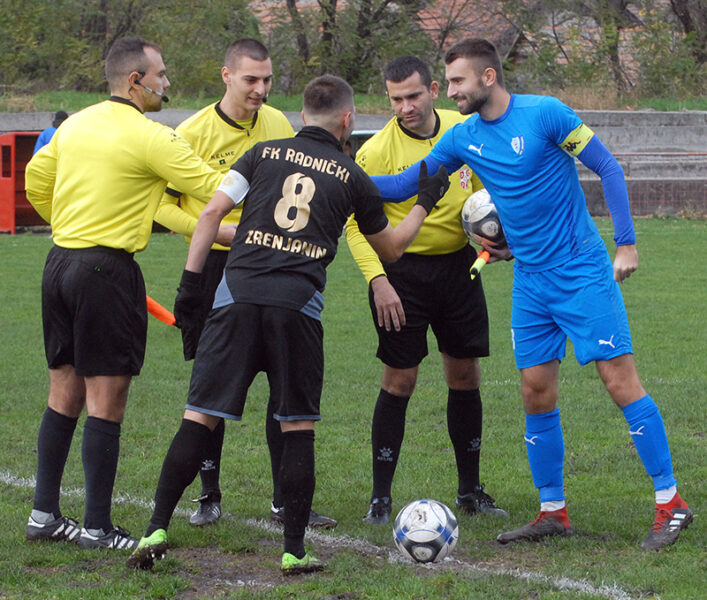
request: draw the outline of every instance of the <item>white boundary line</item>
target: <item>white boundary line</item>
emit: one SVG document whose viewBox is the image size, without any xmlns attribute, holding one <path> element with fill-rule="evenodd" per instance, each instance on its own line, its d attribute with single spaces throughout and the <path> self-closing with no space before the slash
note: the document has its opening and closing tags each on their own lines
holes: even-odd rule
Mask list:
<svg viewBox="0 0 707 600">
<path fill-rule="evenodd" d="M 585 580 L 576 580 L 565 577 L 548 576 L 535 572 L 515 568 L 479 566 L 449 557 L 438 563 L 416 565 L 431 569 L 464 571 L 487 575 L 511 577 L 530 582 L 550 585 L 561 591 L 565 590 L 611 600 L 637 600 L 641 597 L 633 597 L 615 584 L 596 587 Z M 414 564 L 389 548 L 378 546 L 362 539 L 352 537 L 345 534 L 340 535 L 324 534 L 308 529 L 307 538 L 321 545 L 332 549 L 343 548 L 369 555 L 386 556 L 387 562 Z M 34 489 L 35 479 L 17 477 L 6 471 L 0 471 L 0 482 L 13 487 Z M 154 502 L 127 495 L 113 497 L 113 503 L 130 505 L 153 510 Z M 239 519 L 250 526 L 272 533 L 281 533 L 281 527 L 262 519 Z M 84 498 L 84 490 L 77 488 L 62 489 L 62 495 Z M 177 508 L 174 514 L 182 516 L 191 515 L 190 511 Z M 238 517 L 224 513 L 225 518 L 234 519 Z M 651 595 L 652 600 L 660 600 L 659 596 Z"/>
</svg>

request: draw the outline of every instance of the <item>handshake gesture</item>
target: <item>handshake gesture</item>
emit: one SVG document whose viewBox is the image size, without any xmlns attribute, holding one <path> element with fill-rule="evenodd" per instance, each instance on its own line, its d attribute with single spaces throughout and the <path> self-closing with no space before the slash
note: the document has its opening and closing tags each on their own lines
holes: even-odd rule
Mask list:
<svg viewBox="0 0 707 600">
<path fill-rule="evenodd" d="M 420 164 L 420 172 L 418 182 L 418 196 L 416 204 L 422 206 L 426 211 L 428 215 L 440 199 L 444 196 L 450 185 L 449 176 L 447 170 L 442 164 L 435 175 L 428 176 L 426 163 L 423 160 Z"/>
</svg>

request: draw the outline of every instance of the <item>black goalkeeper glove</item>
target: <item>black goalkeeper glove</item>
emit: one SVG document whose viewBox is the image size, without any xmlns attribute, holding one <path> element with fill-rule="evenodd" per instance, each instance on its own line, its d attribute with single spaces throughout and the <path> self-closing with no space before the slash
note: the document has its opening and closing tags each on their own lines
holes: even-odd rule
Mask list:
<svg viewBox="0 0 707 600">
<path fill-rule="evenodd" d="M 427 165 L 423 160 L 420 165 L 420 171 L 418 183 L 418 196 L 416 204 L 421 205 L 426 211 L 428 215 L 436 204 L 444 195 L 450 186 L 449 175 L 444 165 L 440 166 L 436 174 L 432 176 L 427 176 Z"/>
<path fill-rule="evenodd" d="M 175 300 L 174 311 L 176 326 L 181 329 L 184 357 L 187 361 L 194 358 L 203 326 L 203 311 L 202 307 L 205 299 L 201 284 L 201 274 L 190 271 L 184 270 L 179 287 L 177 289 L 178 293 Z"/>
</svg>

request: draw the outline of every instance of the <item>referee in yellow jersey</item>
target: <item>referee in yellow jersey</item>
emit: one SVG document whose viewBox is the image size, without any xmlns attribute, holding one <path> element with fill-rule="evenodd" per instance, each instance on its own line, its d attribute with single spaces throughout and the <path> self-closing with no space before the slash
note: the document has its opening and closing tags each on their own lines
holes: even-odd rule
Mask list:
<svg viewBox="0 0 707 600">
<path fill-rule="evenodd" d="M 369 284 L 370 304 L 379 339 L 377 356 L 383 363 L 382 382 L 372 420 L 372 454 L 373 492 L 364 522 L 377 525 L 388 523 L 392 510 L 391 487 L 404 435 L 406 408 L 415 388 L 419 364 L 427 354 L 427 329 L 432 327 L 442 358 L 448 387 L 447 410 L 448 431 L 455 453 L 458 475 L 457 507 L 466 512 L 507 516 L 483 490 L 479 478 L 479 461 L 482 425 L 482 409 L 479 388 L 481 376 L 479 358 L 489 353 L 487 308 L 480 278 L 470 281 L 469 269 L 476 256 L 461 226 L 460 213 L 465 199 L 474 191 L 483 187 L 477 176 L 465 166 L 450 176 L 451 187 L 423 224 L 419 233 L 396 264 L 382 262 L 360 233 L 355 219 L 350 218 L 346 227 L 346 236 L 353 255 Z M 386 89 L 395 117 L 360 148 L 355 159 L 369 175 L 396 174 L 424 157 L 445 131 L 467 118 L 455 111 L 434 109 L 439 84 L 433 80 L 428 66 L 416 56 L 403 56 L 389 63 L 384 70 Z M 416 203 L 414 198 L 400 203 L 386 203 L 384 210 L 392 225 L 397 225 Z"/>
<path fill-rule="evenodd" d="M 105 74 L 112 97 L 78 112 L 65 121 L 49 143 L 34 156 L 25 170 L 28 201 L 52 227 L 54 246 L 47 257 L 42 284 L 42 307 L 45 347 L 50 381 L 48 404 L 39 429 L 37 474 L 33 508 L 26 530 L 26 539 L 78 542 L 82 548 L 133 549 L 137 540 L 111 521 L 111 500 L 119 454 L 119 439 L 131 378 L 139 374 L 144 358 L 147 327 L 145 287 L 141 272 L 132 255 L 148 246 L 154 216 L 168 180 L 195 197 L 208 201 L 220 184 L 223 175 L 207 166 L 172 129 L 145 118 L 144 112 L 161 110 L 169 84 L 159 46 L 138 38 L 122 38 L 113 44 L 106 59 Z M 82 442 L 82 456 L 85 475 L 85 513 L 83 527 L 79 530 L 77 521 L 63 515 L 60 509 L 60 484 L 77 420 L 85 405 L 87 413 Z"/>
<path fill-rule="evenodd" d="M 235 41 L 227 48 L 221 74 L 226 90 L 221 101 L 206 106 L 180 124 L 176 130 L 212 168 L 225 174 L 233 163 L 258 142 L 294 137 L 294 131 L 287 118 L 281 111 L 265 104 L 273 79 L 271 58 L 266 47 L 256 39 L 244 38 Z M 189 523 L 196 526 L 208 525 L 216 522 L 221 516 L 220 464 L 224 435 L 223 419 L 210 436 L 200 471 L 202 486 L 198 509 L 191 515 Z M 208 254 L 201 280 L 203 300 L 198 317 L 195 321 L 197 329 L 201 329 L 212 306 L 215 292 L 222 278 L 231 241 L 243 209 L 238 205 L 222 220 L 215 243 Z M 206 204 L 201 198 L 184 192 L 175 184 L 169 183 L 155 217 L 157 222 L 177 233 L 183 234 L 190 241 L 199 217 Z M 273 404 L 269 401 L 266 424 L 266 435 L 271 458 L 273 485 L 273 498 L 270 514 L 272 520 L 283 522 L 283 505 L 278 476 L 283 444 L 282 434 L 278 423 L 273 417 Z M 330 528 L 338 525 L 335 520 L 312 511 L 308 526 Z M 198 339 L 198 334 L 185 331 L 185 359 L 193 359 L 196 349 L 187 341 L 191 338 Z"/>
</svg>

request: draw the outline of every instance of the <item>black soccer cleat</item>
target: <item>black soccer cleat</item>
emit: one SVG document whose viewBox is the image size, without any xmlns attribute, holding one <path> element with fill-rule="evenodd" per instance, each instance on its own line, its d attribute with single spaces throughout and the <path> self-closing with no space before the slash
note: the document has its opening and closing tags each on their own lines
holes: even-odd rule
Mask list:
<svg viewBox="0 0 707 600">
<path fill-rule="evenodd" d="M 332 518 L 320 514 L 312 510 L 311 509 L 307 527 L 311 528 L 328 529 L 333 529 L 338 525 L 338 521 Z M 285 508 L 271 505 L 270 516 L 270 520 L 276 523 L 284 525 L 284 520 Z"/>
<path fill-rule="evenodd" d="M 495 506 L 495 499 L 483 491 L 483 486 L 480 485 L 475 487 L 473 491 L 467 494 L 457 496 L 456 505 L 458 509 L 470 515 L 474 514 L 478 514 L 503 517 L 509 517 L 508 512 Z"/>
<path fill-rule="evenodd" d="M 222 513 L 220 501 L 214 499 L 213 495 L 205 494 L 195 499 L 192 502 L 200 502 L 199 507 L 190 517 L 189 521 L 190 525 L 200 527 L 210 525 L 216 523 L 220 518 Z"/>
<path fill-rule="evenodd" d="M 45 523 L 41 523 L 37 521 L 30 516 L 28 522 L 26 530 L 26 539 L 29 541 L 61 541 L 78 542 L 81 531 L 76 520 L 70 518 L 65 516 L 61 516 Z"/>
<path fill-rule="evenodd" d="M 95 534 L 83 527 L 78 542 L 80 547 L 84 549 L 106 549 L 129 550 L 136 548 L 138 544 L 138 540 L 130 535 L 128 531 L 119 526 L 115 526 L 107 532 L 102 529 L 97 530 Z"/>
<path fill-rule="evenodd" d="M 389 523 L 392 510 L 392 497 L 373 497 L 370 503 L 369 510 L 362 520 L 367 523 L 374 525 L 384 525 Z"/>
</svg>

